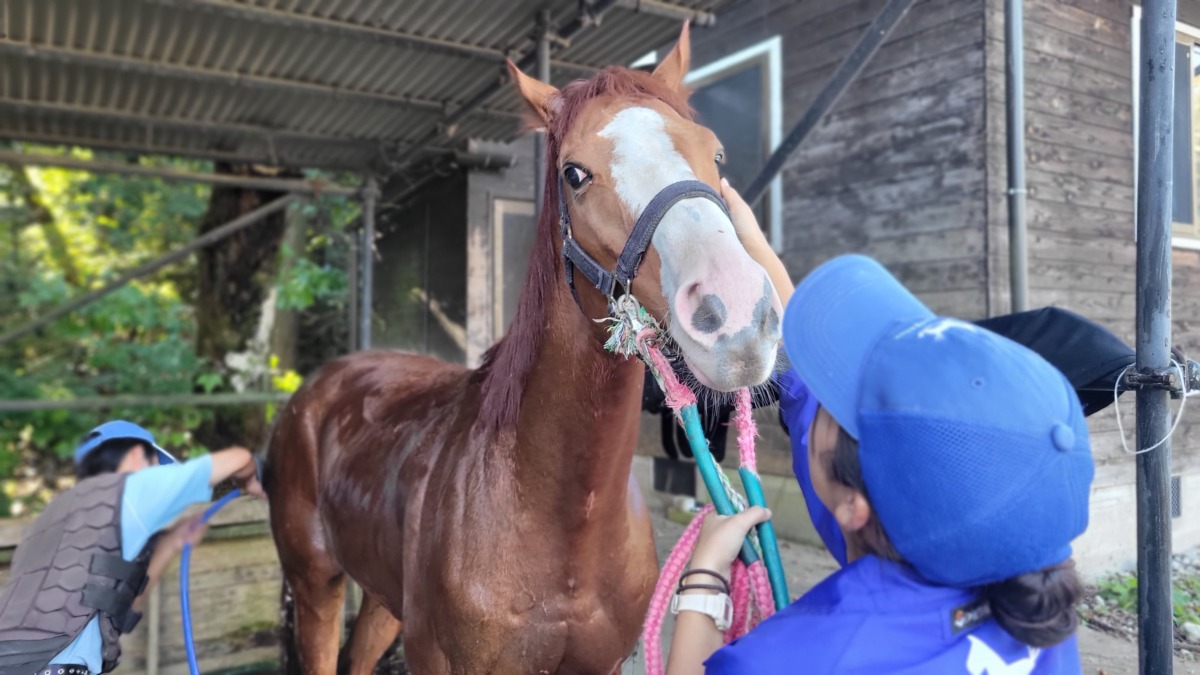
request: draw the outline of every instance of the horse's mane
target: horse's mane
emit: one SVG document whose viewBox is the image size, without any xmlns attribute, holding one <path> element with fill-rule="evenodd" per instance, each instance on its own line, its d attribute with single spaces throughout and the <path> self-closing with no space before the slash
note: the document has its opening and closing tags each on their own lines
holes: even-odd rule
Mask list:
<svg viewBox="0 0 1200 675">
<path fill-rule="evenodd" d="M 559 252 L 560 238 L 557 232 L 559 220 L 557 193 L 558 185 L 556 169 L 561 140 L 573 126 L 579 114 L 589 101 L 601 96 L 611 96 L 639 100 L 661 100 L 687 120 L 693 119 L 686 90 L 675 90 L 653 74 L 610 66 L 589 79 L 573 81 L 563 88 L 554 106 L 556 112 L 547 129 L 545 186 L 536 235 L 523 288 L 514 319 L 505 337 L 487 351 L 476 376 L 482 378 L 482 399 L 478 422 L 489 431 L 515 428 L 526 383 L 542 346 L 547 322 L 545 318 L 556 284 L 565 284 Z"/>
</svg>

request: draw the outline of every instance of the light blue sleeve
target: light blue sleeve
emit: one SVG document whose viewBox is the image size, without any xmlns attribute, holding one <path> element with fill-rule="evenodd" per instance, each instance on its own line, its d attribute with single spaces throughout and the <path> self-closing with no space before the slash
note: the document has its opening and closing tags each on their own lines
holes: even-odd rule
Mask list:
<svg viewBox="0 0 1200 675">
<path fill-rule="evenodd" d="M 91 673 L 101 673 L 103 664 L 102 649 L 102 639 L 99 624 L 99 617 L 93 617 L 80 634 L 68 647 L 51 659 L 50 664 L 59 665 L 86 665 Z"/>
<path fill-rule="evenodd" d="M 190 505 L 211 500 L 213 491 L 209 485 L 212 473 L 212 455 L 205 455 L 187 462 L 153 467 L 133 473 L 127 480 L 124 489 L 121 512 L 122 556 L 129 561 L 136 557 L 150 537 L 172 522 Z"/>
</svg>

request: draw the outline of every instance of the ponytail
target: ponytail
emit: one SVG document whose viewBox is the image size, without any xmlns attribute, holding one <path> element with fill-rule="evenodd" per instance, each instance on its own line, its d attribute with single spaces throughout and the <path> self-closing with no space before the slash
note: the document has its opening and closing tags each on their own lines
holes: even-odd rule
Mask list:
<svg viewBox="0 0 1200 675">
<path fill-rule="evenodd" d="M 1074 560 L 1069 560 L 1064 563 L 988 585 L 983 588 L 983 595 L 990 607 L 992 615 L 1003 629 L 1020 642 L 1033 647 L 1045 648 L 1058 644 L 1074 634 L 1080 621 L 1075 607 L 1083 596 L 1083 585 L 1075 570 Z"/>
</svg>

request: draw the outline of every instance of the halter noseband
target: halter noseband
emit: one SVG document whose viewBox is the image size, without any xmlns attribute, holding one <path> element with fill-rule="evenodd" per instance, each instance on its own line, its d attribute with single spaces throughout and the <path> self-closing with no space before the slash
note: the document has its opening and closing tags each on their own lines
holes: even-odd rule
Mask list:
<svg viewBox="0 0 1200 675">
<path fill-rule="evenodd" d="M 666 186 L 652 199 L 639 216 L 618 258 L 615 271 L 609 272 L 583 249 L 573 237 L 561 172 L 557 181 L 565 276 L 568 285 L 577 304 L 579 297 L 575 286 L 574 275 L 576 269 L 607 298 L 611 306 L 617 296 L 618 286 L 623 294 L 628 292 L 660 223 L 671 208 L 684 199 L 703 198 L 715 203 L 728 218 L 729 213 L 725 202 L 715 190 L 705 183 L 695 180 L 684 180 Z"/>
</svg>

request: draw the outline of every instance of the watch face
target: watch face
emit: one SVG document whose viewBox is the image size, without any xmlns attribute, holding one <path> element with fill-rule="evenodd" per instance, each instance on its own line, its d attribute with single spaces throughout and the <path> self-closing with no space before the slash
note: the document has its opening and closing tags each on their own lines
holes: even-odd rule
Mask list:
<svg viewBox="0 0 1200 675">
<path fill-rule="evenodd" d="M 719 595 L 723 602 L 723 615 L 721 620 L 715 620 L 719 630 L 724 631 L 728 629 L 732 623 L 733 617 L 733 606 L 730 596 L 726 594 Z"/>
</svg>

